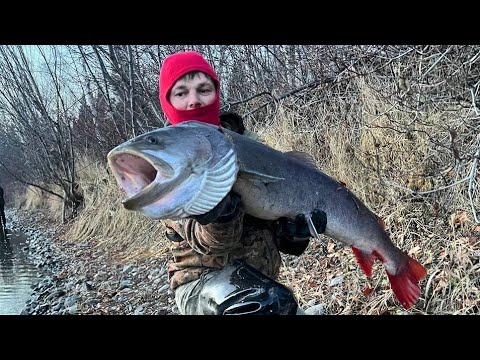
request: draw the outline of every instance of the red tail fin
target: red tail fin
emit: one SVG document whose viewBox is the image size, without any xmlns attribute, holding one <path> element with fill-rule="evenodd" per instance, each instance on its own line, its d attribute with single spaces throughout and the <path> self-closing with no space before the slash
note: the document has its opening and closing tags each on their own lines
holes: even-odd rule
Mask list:
<svg viewBox="0 0 480 360">
<path fill-rule="evenodd" d="M 406 254 L 406 260 L 401 268 L 398 269 L 397 274 L 392 275 L 387 272 L 388 277 L 390 281 L 392 289 L 395 295 L 405 309 L 409 308 L 415 304 L 420 295 L 420 289 L 418 285 L 419 281 L 426 277 L 427 271 L 420 263 Z"/>
<path fill-rule="evenodd" d="M 352 249 L 357 260 L 360 266 L 368 278 L 371 278 L 372 274 L 372 268 L 375 258 L 372 254 L 370 254 L 363 252 L 357 248 L 352 246 Z"/>
<path fill-rule="evenodd" d="M 388 277 L 390 281 L 393 292 L 404 308 L 408 309 L 415 304 L 420 295 L 420 289 L 418 285 L 419 281 L 426 277 L 427 271 L 420 263 L 405 253 L 405 261 L 398 270 L 397 274 L 393 275 L 387 272 Z M 371 254 L 363 252 L 355 247 L 351 247 L 359 264 L 369 279 L 372 274 L 372 268 L 375 258 L 377 258 L 383 262 L 385 261 L 382 256 L 376 251 Z"/>
</svg>

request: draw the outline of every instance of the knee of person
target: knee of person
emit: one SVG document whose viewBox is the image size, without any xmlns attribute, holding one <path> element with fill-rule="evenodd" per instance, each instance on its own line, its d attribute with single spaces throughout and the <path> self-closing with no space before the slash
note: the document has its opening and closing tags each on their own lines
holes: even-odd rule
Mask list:
<svg viewBox="0 0 480 360">
<path fill-rule="evenodd" d="M 254 288 L 246 289 L 225 300 L 218 308 L 223 315 L 286 315 L 295 314 L 298 306 L 295 298 L 292 292 L 287 288 L 278 283 L 272 286 L 260 288 Z"/>
<path fill-rule="evenodd" d="M 298 307 L 296 300 L 292 292 L 285 286 L 271 279 L 255 269 L 245 264 L 236 264 L 222 272 L 205 286 L 200 297 L 200 301 L 203 309 L 208 309 L 207 313 L 218 315 L 282 315 L 295 314 Z"/>
</svg>

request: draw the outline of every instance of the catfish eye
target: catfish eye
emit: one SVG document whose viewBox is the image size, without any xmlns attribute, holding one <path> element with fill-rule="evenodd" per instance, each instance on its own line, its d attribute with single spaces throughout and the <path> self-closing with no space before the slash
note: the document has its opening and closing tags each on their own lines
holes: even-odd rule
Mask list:
<svg viewBox="0 0 480 360">
<path fill-rule="evenodd" d="M 146 141 L 150 143 L 155 144 L 157 141 L 155 137 L 153 136 L 148 136 L 147 138 L 146 136 Z"/>
</svg>

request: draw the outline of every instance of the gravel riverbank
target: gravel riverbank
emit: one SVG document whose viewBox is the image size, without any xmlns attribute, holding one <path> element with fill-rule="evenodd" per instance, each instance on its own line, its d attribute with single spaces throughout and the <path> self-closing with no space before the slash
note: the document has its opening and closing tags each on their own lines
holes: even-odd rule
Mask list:
<svg viewBox="0 0 480 360">
<path fill-rule="evenodd" d="M 106 314 L 115 315 L 161 315 L 178 314 L 168 282 L 166 267 L 168 256 L 125 264 L 118 264 L 106 253 L 87 242 L 79 243 L 58 240 L 62 227 L 52 227 L 50 222 L 40 214 L 33 215 L 7 209 L 8 226 L 12 231 L 25 233 L 28 246 L 26 250 L 42 275 L 42 280 L 32 287 L 32 296 L 22 311 L 22 315 Z"/>
<path fill-rule="evenodd" d="M 42 213 L 29 213 L 7 209 L 7 226 L 14 232 L 24 232 L 28 246 L 24 249 L 41 274 L 41 280 L 32 286 L 32 294 L 20 314 L 25 315 L 179 315 L 170 289 L 166 267 L 170 257 L 169 253 L 150 259 L 137 260 L 133 262 L 121 264 L 103 249 L 89 242 L 77 242 L 69 241 L 62 236 L 63 226 L 56 226 Z M 304 313 L 308 315 L 324 315 L 324 305 L 310 302 Z M 289 262 L 297 264 L 300 258 L 287 256 Z"/>
</svg>

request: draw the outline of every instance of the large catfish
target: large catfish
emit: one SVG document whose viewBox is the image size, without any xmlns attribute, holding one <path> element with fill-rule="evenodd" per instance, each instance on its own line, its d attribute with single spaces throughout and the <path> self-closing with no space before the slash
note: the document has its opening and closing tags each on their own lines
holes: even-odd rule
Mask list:
<svg viewBox="0 0 480 360">
<path fill-rule="evenodd" d="M 325 235 L 352 247 L 357 260 L 367 277 L 371 278 L 373 261 L 377 258 L 383 262 L 394 293 L 404 308 L 410 308 L 420 296 L 419 281 L 426 277 L 426 269 L 418 262 L 393 244 L 384 228 L 383 221 L 371 211 L 351 192 L 344 186 L 318 169 L 310 156 L 299 152 L 283 153 L 261 143 L 219 127 L 195 121 L 188 121 L 175 126 L 164 127 L 136 137 L 112 149 L 108 155 L 108 163 L 119 185 L 129 197 L 122 202 L 126 209 L 137 211 L 152 219 L 178 219 L 205 213 L 215 207 L 230 190 L 240 195 L 246 212 L 256 217 L 269 220 L 285 217 L 294 219 L 297 214 L 304 214 L 308 220 L 312 209 L 319 208 L 327 213 L 327 221 Z M 315 227 L 311 226 L 311 234 L 315 235 Z"/>
</svg>

